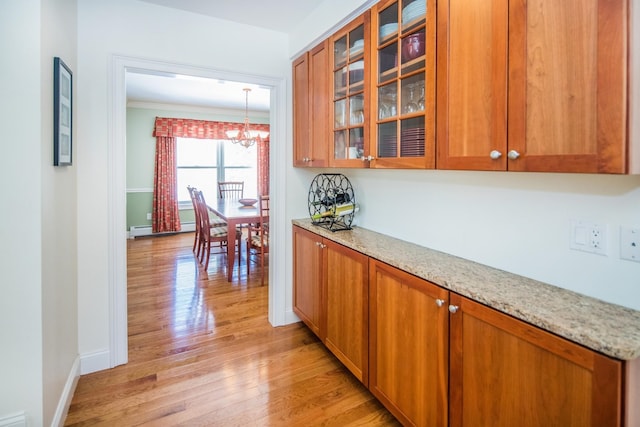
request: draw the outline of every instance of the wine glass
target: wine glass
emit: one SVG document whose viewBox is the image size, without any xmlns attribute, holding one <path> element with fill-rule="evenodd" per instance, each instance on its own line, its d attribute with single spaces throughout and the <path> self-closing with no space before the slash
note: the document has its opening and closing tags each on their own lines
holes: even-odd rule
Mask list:
<svg viewBox="0 0 640 427">
<path fill-rule="evenodd" d="M 424 84 L 421 84 L 420 87 L 421 91 L 421 95 L 418 101 L 417 102 L 417 107 L 419 111 L 424 111 L 425 107 L 425 97 L 424 99 L 425 93 L 425 89 Z"/>
<path fill-rule="evenodd" d="M 404 112 L 407 113 L 412 113 L 418 111 L 418 104 L 415 102 L 414 97 L 414 90 L 415 88 L 413 83 L 407 86 L 408 91 L 409 93 L 408 97 L 408 101 L 405 105 Z"/>
</svg>

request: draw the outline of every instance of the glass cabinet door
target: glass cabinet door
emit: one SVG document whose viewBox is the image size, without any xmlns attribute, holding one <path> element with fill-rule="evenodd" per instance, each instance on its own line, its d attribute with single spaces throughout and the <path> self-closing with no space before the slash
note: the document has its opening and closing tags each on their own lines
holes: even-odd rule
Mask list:
<svg viewBox="0 0 640 427">
<path fill-rule="evenodd" d="M 374 9 L 372 22 L 375 50 L 374 62 L 377 72 L 372 102 L 376 106 L 372 129 L 372 138 L 375 142 L 375 148 L 372 153 L 378 166 L 415 167 L 435 167 L 435 9 L 432 5 L 434 0 L 388 0 L 378 3 Z"/>
<path fill-rule="evenodd" d="M 356 19 L 333 37 L 333 77 L 334 81 L 333 104 L 334 119 L 333 142 L 333 165 L 362 167 L 366 165 L 361 160 L 365 154 L 366 119 L 368 115 L 367 92 L 367 81 L 369 30 L 369 12 L 365 12 L 362 16 Z"/>
</svg>

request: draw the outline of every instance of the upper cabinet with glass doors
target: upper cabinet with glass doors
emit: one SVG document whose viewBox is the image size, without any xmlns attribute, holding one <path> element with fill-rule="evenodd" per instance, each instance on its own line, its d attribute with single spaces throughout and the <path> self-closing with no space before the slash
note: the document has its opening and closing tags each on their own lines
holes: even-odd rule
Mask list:
<svg viewBox="0 0 640 427">
<path fill-rule="evenodd" d="M 368 10 L 330 38 L 333 52 L 332 66 L 333 76 L 333 142 L 330 152 L 330 165 L 342 167 L 363 167 L 367 165 L 361 160 L 368 155 L 368 139 L 369 104 L 368 83 L 370 78 L 369 67 L 370 36 L 369 31 L 370 12 Z"/>
<path fill-rule="evenodd" d="M 373 63 L 376 68 L 371 86 L 371 134 L 370 155 L 367 159 L 371 167 L 435 168 L 435 23 L 436 13 L 434 0 L 386 0 L 379 3 L 373 8 L 372 17 Z"/>
</svg>

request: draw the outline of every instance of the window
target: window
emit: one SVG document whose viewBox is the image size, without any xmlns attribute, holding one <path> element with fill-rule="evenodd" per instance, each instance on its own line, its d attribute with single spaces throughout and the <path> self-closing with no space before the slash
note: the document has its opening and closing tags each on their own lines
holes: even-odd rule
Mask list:
<svg viewBox="0 0 640 427">
<path fill-rule="evenodd" d="M 177 174 L 178 200 L 181 205 L 191 206 L 191 200 L 187 189 L 189 185 L 202 190 L 206 198 L 217 197 L 217 182 L 222 181 L 244 181 L 244 197 L 257 197 L 257 149 L 256 145 L 247 148 L 234 144 L 226 140 L 219 140 L 184 138 L 177 138 Z"/>
</svg>

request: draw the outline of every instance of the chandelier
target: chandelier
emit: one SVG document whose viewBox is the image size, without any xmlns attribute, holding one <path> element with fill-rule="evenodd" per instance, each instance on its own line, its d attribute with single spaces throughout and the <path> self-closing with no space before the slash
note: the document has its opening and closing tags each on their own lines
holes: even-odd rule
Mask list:
<svg viewBox="0 0 640 427">
<path fill-rule="evenodd" d="M 238 144 L 246 148 L 250 147 L 259 141 L 263 140 L 269 136 L 269 132 L 263 131 L 250 130 L 249 126 L 248 109 L 248 96 L 251 89 L 249 88 L 244 88 L 246 96 L 245 113 L 244 125 L 242 129 L 238 130 L 229 130 L 225 132 L 227 136 L 234 144 Z"/>
</svg>

